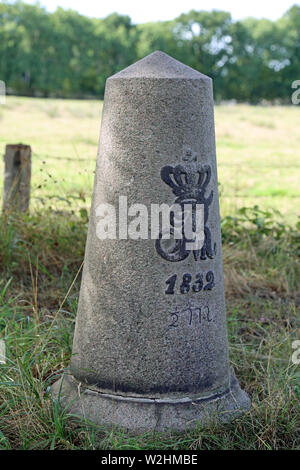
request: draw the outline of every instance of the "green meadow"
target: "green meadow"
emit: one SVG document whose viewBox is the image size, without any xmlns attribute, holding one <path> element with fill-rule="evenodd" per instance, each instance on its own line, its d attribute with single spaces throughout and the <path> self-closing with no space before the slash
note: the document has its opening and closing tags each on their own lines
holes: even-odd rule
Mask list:
<svg viewBox="0 0 300 470">
<path fill-rule="evenodd" d="M 215 109 L 217 153 L 222 215 L 232 214 L 237 208 L 257 204 L 263 208 L 280 210 L 286 222 L 295 222 L 299 213 L 300 193 L 299 179 L 300 175 L 300 111 L 298 106 L 275 106 L 219 105 Z M 65 210 L 69 208 L 89 207 L 101 119 L 102 101 L 38 99 L 7 97 L 7 105 L 0 107 L 0 153 L 4 153 L 6 143 L 27 143 L 33 148 L 32 207 L 49 206 Z M 4 184 L 1 178 L 0 185 Z"/>
</svg>

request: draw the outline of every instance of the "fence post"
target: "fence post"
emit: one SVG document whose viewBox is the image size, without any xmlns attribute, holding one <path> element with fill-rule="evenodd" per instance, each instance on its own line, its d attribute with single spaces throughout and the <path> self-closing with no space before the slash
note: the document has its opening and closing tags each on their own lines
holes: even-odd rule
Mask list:
<svg viewBox="0 0 300 470">
<path fill-rule="evenodd" d="M 31 148 L 29 145 L 17 144 L 6 145 L 6 148 L 4 158 L 5 167 L 4 180 L 4 190 L 3 211 L 5 212 L 14 211 L 26 213 L 29 209 L 30 197 L 31 164 Z"/>
</svg>

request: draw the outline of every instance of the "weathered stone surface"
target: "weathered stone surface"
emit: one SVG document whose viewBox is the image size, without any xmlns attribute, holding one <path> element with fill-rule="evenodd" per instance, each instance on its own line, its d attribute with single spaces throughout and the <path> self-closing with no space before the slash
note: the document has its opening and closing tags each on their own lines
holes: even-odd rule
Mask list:
<svg viewBox="0 0 300 470">
<path fill-rule="evenodd" d="M 137 433 L 145 432 L 151 429 L 158 431 L 163 431 L 171 429 L 181 431 L 201 425 L 202 426 L 217 422 L 226 423 L 240 416 L 250 405 L 248 396 L 239 386 L 234 375 L 231 376 L 230 388 L 219 394 L 212 394 L 202 398 L 193 399 L 184 395 L 180 398 L 171 398 L 164 396 L 160 398 L 137 398 L 127 395 L 105 394 L 93 389 L 84 387 L 70 375 L 65 375 L 62 379 L 55 383 L 52 390 L 55 395 L 60 397 L 61 403 L 72 413 L 85 418 L 90 419 L 99 425 L 109 425 L 113 423 L 123 428 L 127 428 Z"/>
<path fill-rule="evenodd" d="M 136 430 L 173 428 L 178 429 L 195 426 L 198 421 L 205 423 L 210 419 L 231 419 L 250 407 L 249 400 L 230 373 L 226 323 L 215 148 L 212 79 L 184 65 L 161 52 L 155 52 L 107 80 L 92 205 L 70 371 L 72 376 L 55 385 L 54 392 L 58 394 L 59 388 L 63 404 L 77 397 L 71 408 L 74 412 L 89 417 L 99 423 L 116 424 Z M 186 252 L 183 246 L 175 246 L 173 252 L 160 240 L 98 240 L 96 233 L 97 220 L 96 209 L 101 203 L 108 203 L 118 208 L 119 196 L 127 196 L 128 204 L 141 203 L 150 208 L 151 203 L 171 205 L 175 202 L 196 199 L 205 206 L 205 243 L 200 253 Z M 191 175 L 197 176 L 192 187 L 185 180 Z"/>
<path fill-rule="evenodd" d="M 4 188 L 3 211 L 14 211 L 27 212 L 29 208 L 30 198 L 31 166 L 31 147 L 27 145 L 17 144 L 13 144 L 11 145 L 6 145 L 6 149 L 4 157 L 5 168 L 4 183 Z"/>
</svg>

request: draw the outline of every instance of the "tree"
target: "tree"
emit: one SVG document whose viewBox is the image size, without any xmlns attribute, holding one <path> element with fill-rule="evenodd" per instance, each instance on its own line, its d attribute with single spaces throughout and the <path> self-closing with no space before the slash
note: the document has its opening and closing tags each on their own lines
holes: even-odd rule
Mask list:
<svg viewBox="0 0 300 470">
<path fill-rule="evenodd" d="M 9 92 L 32 95 L 74 97 L 95 96 L 103 97 L 106 78 L 155 50 L 161 50 L 213 78 L 216 100 L 233 99 L 255 103 L 263 99 L 272 100 L 279 98 L 288 102 L 291 92 L 291 83 L 300 77 L 300 6 L 294 5 L 277 21 L 249 18 L 242 21 L 233 21 L 229 13 L 222 11 L 191 11 L 171 21 L 134 25 L 128 16 L 114 13 L 103 19 L 89 18 L 71 10 L 57 9 L 53 14 L 38 5 L 28 5 L 19 1 L 15 3 L 5 1 L 0 4 L 0 79 L 5 81 Z"/>
</svg>

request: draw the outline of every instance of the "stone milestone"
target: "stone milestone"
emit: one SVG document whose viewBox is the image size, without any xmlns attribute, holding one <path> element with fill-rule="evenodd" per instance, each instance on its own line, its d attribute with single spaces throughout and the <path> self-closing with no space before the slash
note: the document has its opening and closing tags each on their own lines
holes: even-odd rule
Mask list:
<svg viewBox="0 0 300 470">
<path fill-rule="evenodd" d="M 138 432 L 149 430 L 183 430 L 214 421 L 229 421 L 247 411 L 251 403 L 246 393 L 242 391 L 229 364 L 223 275 L 215 144 L 212 79 L 160 52 L 156 51 L 107 80 L 93 195 L 70 370 L 53 387 L 53 393 L 69 411 L 99 424 L 116 425 Z M 126 236 L 126 226 L 118 227 L 114 238 L 100 239 L 97 232 L 103 203 L 119 209 L 120 198 L 126 198 L 128 207 L 137 204 L 147 206 L 150 215 L 151 204 L 166 205 L 202 204 L 203 210 L 203 243 L 199 249 L 187 249 L 187 239 L 166 240 L 161 230 L 156 238 L 133 239 Z M 128 211 L 128 224 L 133 220 Z"/>
</svg>

